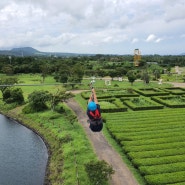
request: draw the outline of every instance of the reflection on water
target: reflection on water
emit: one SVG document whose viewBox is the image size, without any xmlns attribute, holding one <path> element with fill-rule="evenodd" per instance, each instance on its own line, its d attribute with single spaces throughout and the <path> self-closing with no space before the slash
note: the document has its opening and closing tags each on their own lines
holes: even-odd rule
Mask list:
<svg viewBox="0 0 185 185">
<path fill-rule="evenodd" d="M 0 185 L 43 185 L 44 181 L 45 172 L 48 156 L 46 147 L 44 143 L 41 138 L 32 131 L 14 121 L 9 119 L 2 115 L 0 115 Z"/>
</svg>

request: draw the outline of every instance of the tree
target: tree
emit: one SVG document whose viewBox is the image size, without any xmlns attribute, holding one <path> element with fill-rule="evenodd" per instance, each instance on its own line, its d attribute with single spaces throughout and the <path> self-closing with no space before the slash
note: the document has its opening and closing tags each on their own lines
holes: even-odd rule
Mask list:
<svg viewBox="0 0 185 185">
<path fill-rule="evenodd" d="M 99 69 L 99 67 L 96 71 L 96 75 L 102 77 L 106 76 L 107 74 L 105 70 L 103 69 Z M 92 71 L 86 71 L 86 73 L 88 76 L 92 75 L 90 76 L 94 76 L 94 70 L 90 70 Z"/>
<path fill-rule="evenodd" d="M 131 70 L 127 72 L 127 76 L 129 81 L 131 84 L 132 86 L 134 82 L 137 78 L 137 75 L 135 71 L 133 70 Z"/>
<path fill-rule="evenodd" d="M 20 106 L 24 101 L 23 93 L 21 88 L 9 88 L 4 91 L 3 92 L 3 101 L 5 101 L 7 103 L 18 103 Z"/>
<path fill-rule="evenodd" d="M 147 65 L 146 61 L 142 59 L 141 59 L 139 63 L 140 63 L 139 66 L 142 67 Z"/>
<path fill-rule="evenodd" d="M 52 94 L 51 92 L 50 97 L 51 110 L 54 111 L 56 106 L 59 102 L 63 102 L 70 98 L 71 96 L 72 98 L 72 94 L 70 93 L 66 93 L 66 91 L 59 89 L 54 93 Z"/>
<path fill-rule="evenodd" d="M 28 99 L 29 105 L 32 110 L 36 112 L 38 111 L 42 111 L 47 109 L 47 107 L 46 102 L 49 101 L 51 96 L 49 92 L 48 91 L 44 91 L 42 90 L 40 91 L 35 91 L 28 95 Z"/>
<path fill-rule="evenodd" d="M 0 81 L 0 86 L 1 84 L 0 89 L 2 93 L 3 95 L 3 93 L 6 89 L 10 87 L 14 84 L 18 82 L 18 79 L 14 77 L 15 78 L 10 77 L 12 78 L 1 78 Z"/>
<path fill-rule="evenodd" d="M 154 80 L 156 80 L 160 78 L 160 75 L 163 69 L 163 68 L 156 64 L 152 64 L 151 66 L 150 64 L 149 70 L 153 73 L 154 77 Z"/>
<path fill-rule="evenodd" d="M 7 75 L 12 75 L 14 72 L 13 66 L 9 64 L 7 65 L 6 65 L 2 68 L 2 72 L 6 74 Z"/>
<path fill-rule="evenodd" d="M 46 62 L 46 64 L 40 66 L 41 71 L 42 83 L 44 83 L 46 77 L 49 73 L 49 66 Z"/>
<path fill-rule="evenodd" d="M 126 74 L 127 72 L 125 68 L 123 67 L 118 67 L 116 68 L 117 74 L 117 76 L 121 76 L 120 77 Z"/>
<path fill-rule="evenodd" d="M 101 161 L 96 161 L 98 162 L 91 161 L 85 165 L 85 169 L 90 180 L 92 185 L 102 185 L 106 183 L 111 175 L 115 172 L 114 171 L 111 166 L 110 166 L 103 160 Z"/>
<path fill-rule="evenodd" d="M 58 70 L 57 68 L 55 74 L 54 78 L 57 82 L 66 83 L 67 83 L 70 73 L 70 67 L 66 64 L 60 64 L 62 65 L 58 66 Z"/>
<path fill-rule="evenodd" d="M 84 69 L 82 65 L 78 63 L 77 64 L 76 63 L 70 71 L 70 77 L 68 78 L 68 82 L 71 84 L 72 88 L 73 89 L 76 83 L 81 83 L 81 82 L 83 78 L 84 73 Z"/>
<path fill-rule="evenodd" d="M 160 72 L 157 68 L 153 73 L 154 75 L 154 79 L 157 80 L 160 78 Z"/>
<path fill-rule="evenodd" d="M 149 74 L 147 73 L 149 72 L 144 72 L 142 78 L 144 82 L 144 83 L 149 84 L 150 78 Z"/>
<path fill-rule="evenodd" d="M 113 81 L 113 78 L 118 76 L 117 73 L 118 72 L 114 69 L 115 70 L 110 70 L 109 73 L 109 75 L 112 79 Z"/>
</svg>

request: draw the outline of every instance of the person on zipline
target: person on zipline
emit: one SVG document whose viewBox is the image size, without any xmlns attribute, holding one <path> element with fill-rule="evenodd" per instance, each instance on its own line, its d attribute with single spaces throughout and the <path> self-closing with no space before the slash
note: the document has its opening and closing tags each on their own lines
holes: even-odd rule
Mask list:
<svg viewBox="0 0 185 185">
<path fill-rule="evenodd" d="M 101 113 L 100 106 L 98 103 L 98 102 L 95 89 L 92 87 L 91 87 L 92 92 L 89 98 L 88 103 L 87 110 L 87 114 L 89 118 L 88 123 L 90 124 L 89 127 L 93 132 L 100 132 L 102 130 L 103 126 L 103 122 L 101 117 Z"/>
</svg>

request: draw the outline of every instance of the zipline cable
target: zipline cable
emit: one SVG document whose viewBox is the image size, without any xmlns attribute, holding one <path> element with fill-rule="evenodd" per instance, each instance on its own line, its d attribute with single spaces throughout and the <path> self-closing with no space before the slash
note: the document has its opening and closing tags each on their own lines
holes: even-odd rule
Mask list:
<svg viewBox="0 0 185 185">
<path fill-rule="evenodd" d="M 88 85 L 90 83 L 61 83 L 59 84 L 1 84 L 0 87 L 4 87 L 19 86 L 46 86 L 61 85 L 86 85 L 84 84 Z"/>
</svg>

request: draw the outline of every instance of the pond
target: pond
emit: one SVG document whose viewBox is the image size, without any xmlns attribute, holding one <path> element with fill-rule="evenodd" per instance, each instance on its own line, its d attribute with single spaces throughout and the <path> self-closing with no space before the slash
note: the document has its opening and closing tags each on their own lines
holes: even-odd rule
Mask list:
<svg viewBox="0 0 185 185">
<path fill-rule="evenodd" d="M 45 172 L 48 158 L 48 154 L 46 146 L 42 139 L 36 134 L 34 132 L 18 123 L 0 114 L 0 185 L 44 185 Z"/>
</svg>

